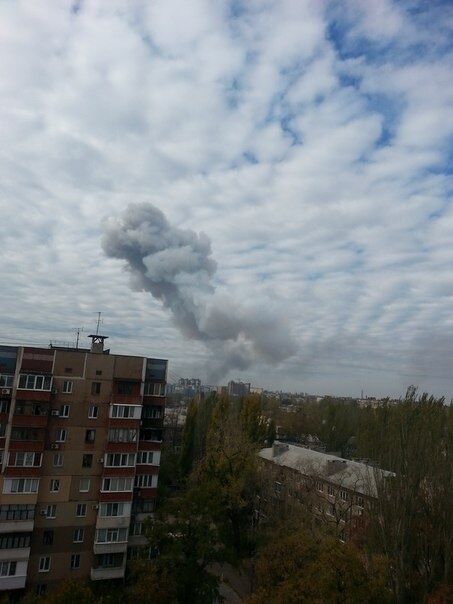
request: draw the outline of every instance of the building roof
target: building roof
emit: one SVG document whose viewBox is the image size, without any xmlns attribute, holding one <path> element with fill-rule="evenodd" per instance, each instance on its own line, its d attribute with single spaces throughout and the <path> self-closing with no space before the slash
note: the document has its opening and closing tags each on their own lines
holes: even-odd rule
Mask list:
<svg viewBox="0 0 453 604">
<path fill-rule="evenodd" d="M 300 446 L 276 441 L 273 447 L 262 449 L 258 454 L 261 458 L 282 466 L 291 468 L 305 475 L 315 476 L 341 487 L 373 497 L 377 496 L 376 480 L 383 476 L 390 476 L 394 474 L 366 464 L 346 459 Z"/>
</svg>

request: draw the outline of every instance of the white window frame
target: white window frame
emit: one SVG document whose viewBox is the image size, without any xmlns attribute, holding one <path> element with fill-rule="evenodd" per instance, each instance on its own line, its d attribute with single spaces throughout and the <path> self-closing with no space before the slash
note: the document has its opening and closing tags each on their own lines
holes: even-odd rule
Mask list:
<svg viewBox="0 0 453 604">
<path fill-rule="evenodd" d="M 71 553 L 70 564 L 70 569 L 73 570 L 78 570 L 80 567 L 80 553 Z"/>
<path fill-rule="evenodd" d="M 61 405 L 60 410 L 59 417 L 62 418 L 69 418 L 70 412 L 70 405 L 68 404 L 63 404 L 65 405 Z"/>
<path fill-rule="evenodd" d="M 64 380 L 63 382 L 62 389 L 62 393 L 65 394 L 72 394 L 73 390 L 73 386 L 74 382 L 71 380 Z"/>
<path fill-rule="evenodd" d="M 118 404 L 114 403 L 116 404 L 111 405 L 110 412 L 110 417 L 114 419 L 140 419 L 141 411 L 141 405 L 136 405 Z"/>
<path fill-rule="evenodd" d="M 47 391 L 47 392 L 52 390 L 52 386 L 53 380 L 52 376 L 46 375 L 25 374 L 21 374 L 20 373 L 17 390 L 28 390 Z M 25 378 L 25 385 L 21 385 L 24 381 Z M 35 387 L 39 385 L 42 387 Z M 46 384 L 46 387 L 43 386 Z"/>
<path fill-rule="evenodd" d="M 56 504 L 48 504 L 44 510 L 45 514 L 44 515 L 46 519 L 55 519 L 56 517 L 56 512 L 57 508 Z"/>
<path fill-rule="evenodd" d="M 50 486 L 49 488 L 51 493 L 58 493 L 60 490 L 60 479 L 51 479 L 50 482 Z"/>
<path fill-rule="evenodd" d="M 84 493 L 90 492 L 91 480 L 89 477 L 87 477 L 84 476 L 80 478 L 79 483 L 79 492 Z M 82 483 L 86 483 L 87 484 L 87 488 L 82 488 Z"/>
<path fill-rule="evenodd" d="M 0 577 L 16 576 L 17 572 L 17 562 L 19 561 L 14 560 L 12 561 L 0 561 Z M 11 572 L 11 569 L 15 570 L 13 571 L 15 572 Z"/>
<path fill-rule="evenodd" d="M 56 435 L 56 442 L 62 443 L 66 442 L 68 432 L 66 428 L 61 428 L 57 430 Z"/>
<path fill-rule="evenodd" d="M 345 490 L 340 490 L 340 498 L 344 501 L 348 501 L 349 499 L 349 493 Z"/>
<path fill-rule="evenodd" d="M 104 467 L 134 467 L 136 463 L 136 457 L 135 453 L 106 453 L 104 459 Z M 115 463 L 115 461 L 120 461 L 120 463 Z M 123 463 L 124 460 L 127 463 Z"/>
<path fill-rule="evenodd" d="M 165 387 L 165 383 L 149 382 L 145 383 L 144 395 L 147 396 L 165 397 L 165 393 L 166 389 Z"/>
<path fill-rule="evenodd" d="M 114 476 L 110 477 L 104 477 L 102 483 L 101 492 L 131 492 L 133 489 L 133 481 L 132 477 L 125 476 L 117 477 Z M 115 486 L 116 488 L 112 489 L 111 486 Z M 118 488 L 120 486 L 125 488 Z M 108 485 L 108 488 L 105 487 Z"/>
<path fill-rule="evenodd" d="M 78 518 L 82 518 L 86 517 L 87 513 L 87 504 L 83 502 L 80 502 L 76 504 L 76 511 L 75 516 Z M 79 507 L 81 512 L 82 510 L 83 512 L 83 514 L 79 514 Z"/>
<path fill-rule="evenodd" d="M 96 530 L 95 541 L 96 544 L 121 543 L 127 542 L 128 538 L 128 528 L 123 528 L 116 527 L 114 528 L 102 528 Z"/>
<path fill-rule="evenodd" d="M 158 465 L 154 463 L 154 451 L 138 451 L 137 454 L 137 465 Z"/>
<path fill-rule="evenodd" d="M 13 386 L 14 375 L 8 374 L 0 374 L 0 388 L 12 388 Z"/>
<path fill-rule="evenodd" d="M 77 528 L 74 530 L 73 537 L 73 543 L 83 543 L 84 541 L 84 528 Z"/>
<path fill-rule="evenodd" d="M 99 406 L 94 404 L 90 404 L 88 410 L 88 419 L 98 419 L 99 415 Z"/>
<path fill-rule="evenodd" d="M 38 452 L 28 452 L 16 451 L 9 453 L 9 458 L 8 465 L 12 467 L 41 467 L 42 463 L 42 454 Z M 17 463 L 18 459 L 18 455 L 23 455 L 23 463 Z M 40 464 L 35 464 L 36 456 L 40 456 L 39 457 Z M 14 457 L 14 464 L 11 462 Z"/>
<path fill-rule="evenodd" d="M 135 474 L 134 487 L 139 489 L 146 488 L 155 488 L 157 485 L 157 475 L 149 474 L 150 475 L 140 474 Z"/>
<path fill-rule="evenodd" d="M 25 478 L 5 478 L 3 485 L 3 494 L 17 494 L 15 495 L 37 493 L 39 486 L 39 478 Z"/>
<path fill-rule="evenodd" d="M 106 518 L 111 518 L 127 516 L 130 514 L 125 513 L 125 502 L 101 502 L 99 508 L 99 517 Z M 118 512 L 115 514 L 112 513 L 115 509 Z M 130 510 L 130 503 L 128 507 L 127 505 L 127 510 Z"/>
<path fill-rule="evenodd" d="M 64 462 L 64 457 L 63 453 L 59 452 L 61 453 L 54 453 L 52 463 L 53 467 L 62 467 Z M 55 462 L 57 458 L 60 463 L 55 463 Z"/>
<path fill-rule="evenodd" d="M 38 572 L 42 573 L 47 572 L 49 572 L 51 567 L 51 556 L 43 556 L 39 558 L 39 565 Z"/>
</svg>

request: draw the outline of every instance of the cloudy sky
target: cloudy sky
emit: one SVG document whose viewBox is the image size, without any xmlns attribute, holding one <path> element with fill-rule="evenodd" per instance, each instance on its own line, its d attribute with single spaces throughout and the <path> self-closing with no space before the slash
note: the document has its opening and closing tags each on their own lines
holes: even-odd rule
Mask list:
<svg viewBox="0 0 453 604">
<path fill-rule="evenodd" d="M 149 293 L 132 291 L 122 260 L 106 257 L 100 245 L 104 222 L 134 202 L 151 202 L 164 212 L 173 226 L 208 234 L 217 268 L 213 283 L 218 298 L 227 295 L 230 305 L 251 303 L 258 314 L 271 312 L 288 325 L 297 352 L 279 364 L 260 363 L 225 377 L 247 379 L 260 386 L 322 393 L 399 395 L 412 383 L 441 395 L 453 396 L 453 208 L 449 200 L 451 188 L 453 112 L 452 44 L 453 6 L 450 1 L 354 0 L 331 2 L 320 0 L 87 0 L 83 2 L 2 0 L 0 7 L 0 244 L 0 342 L 47 344 L 49 339 L 72 340 L 79 325 L 91 334 L 99 310 L 113 350 L 170 358 L 172 376 L 205 376 L 209 353 L 203 343 L 183 338 L 166 310 Z"/>
</svg>

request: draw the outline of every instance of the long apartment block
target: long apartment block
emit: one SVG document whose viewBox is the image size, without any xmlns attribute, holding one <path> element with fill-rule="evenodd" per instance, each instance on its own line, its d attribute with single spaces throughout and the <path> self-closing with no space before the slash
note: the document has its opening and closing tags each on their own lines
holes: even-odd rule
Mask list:
<svg viewBox="0 0 453 604">
<path fill-rule="evenodd" d="M 0 592 L 30 588 L 40 594 L 66 578 L 116 579 L 124 576 L 127 557 L 146 544 L 142 530 L 144 520 L 154 512 L 160 460 L 167 366 L 167 360 L 114 354 L 104 348 L 106 336 L 91 336 L 91 348 L 48 348 L 0 346 Z"/>
</svg>

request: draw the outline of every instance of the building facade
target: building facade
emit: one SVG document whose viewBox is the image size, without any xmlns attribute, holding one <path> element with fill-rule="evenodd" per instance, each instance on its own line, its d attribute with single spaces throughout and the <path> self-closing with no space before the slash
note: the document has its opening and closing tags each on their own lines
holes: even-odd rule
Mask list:
<svg viewBox="0 0 453 604">
<path fill-rule="evenodd" d="M 15 347 L 0 346 L 0 592 L 30 587 L 40 594 L 66 578 L 116 579 L 124 576 L 127 556 L 147 542 L 142 534 L 143 522 L 154 510 L 160 461 L 167 367 L 167 360 L 112 354 L 104 348 L 105 336 L 93 336 L 91 349 Z"/>
</svg>

